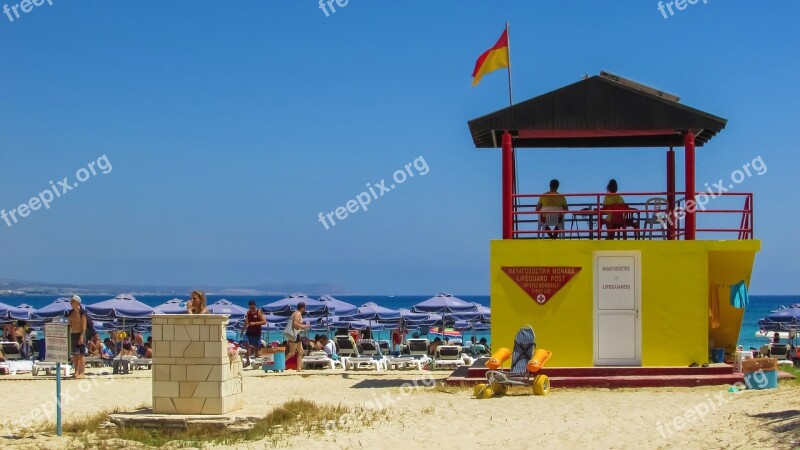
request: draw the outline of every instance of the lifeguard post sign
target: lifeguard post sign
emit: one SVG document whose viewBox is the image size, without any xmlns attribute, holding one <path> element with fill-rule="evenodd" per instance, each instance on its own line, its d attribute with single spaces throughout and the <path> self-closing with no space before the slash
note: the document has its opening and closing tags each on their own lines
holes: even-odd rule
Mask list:
<svg viewBox="0 0 800 450">
<path fill-rule="evenodd" d="M 503 271 L 538 304 L 543 305 L 564 286 L 581 270 L 581 267 L 555 267 L 551 266 L 543 267 L 502 267 Z"/>
</svg>

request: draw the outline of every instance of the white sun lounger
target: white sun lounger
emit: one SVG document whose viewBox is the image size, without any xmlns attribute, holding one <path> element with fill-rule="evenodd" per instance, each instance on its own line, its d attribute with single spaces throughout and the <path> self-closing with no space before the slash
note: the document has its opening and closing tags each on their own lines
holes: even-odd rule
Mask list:
<svg viewBox="0 0 800 450">
<path fill-rule="evenodd" d="M 304 368 L 308 365 L 321 365 L 326 368 L 334 369 L 337 365 L 342 368 L 344 367 L 341 361 L 338 361 L 331 358 L 323 351 L 315 351 L 303 357 L 303 361 L 302 363 Z"/>
<path fill-rule="evenodd" d="M 32 369 L 32 375 L 37 376 L 40 372 L 44 371 L 47 375 L 51 375 L 56 369 L 56 362 L 50 362 L 34 361 Z M 62 363 L 61 368 L 64 377 L 69 377 L 74 371 L 71 365 Z"/>
<path fill-rule="evenodd" d="M 434 360 L 431 366 L 433 370 L 437 369 L 442 366 L 447 367 L 453 367 L 455 368 L 465 364 L 461 351 L 461 347 L 457 346 L 439 346 L 436 350 Z"/>
<path fill-rule="evenodd" d="M 4 354 L 7 361 L 17 360 L 21 360 L 22 356 L 19 344 L 16 342 L 7 342 L 0 342 L 0 349 L 2 349 L 2 353 Z"/>
<path fill-rule="evenodd" d="M 364 368 L 370 368 L 374 367 L 376 371 L 387 370 L 387 359 L 381 352 L 377 344 L 371 340 L 363 340 L 358 343 L 361 348 L 361 356 L 349 357 L 346 362 L 346 368 L 349 370 Z"/>
</svg>

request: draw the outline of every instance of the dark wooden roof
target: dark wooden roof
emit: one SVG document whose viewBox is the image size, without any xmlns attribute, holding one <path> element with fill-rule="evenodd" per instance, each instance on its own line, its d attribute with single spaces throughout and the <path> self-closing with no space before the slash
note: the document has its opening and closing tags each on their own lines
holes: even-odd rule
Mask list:
<svg viewBox="0 0 800 450">
<path fill-rule="evenodd" d="M 696 134 L 696 145 L 701 147 L 726 126 L 727 120 L 678 103 L 677 98 L 659 92 L 651 88 L 621 79 L 613 79 L 603 75 L 595 76 L 467 122 L 477 148 L 496 148 L 501 146 L 501 136 L 506 129 L 514 136 L 514 147 L 545 148 L 606 148 L 629 147 L 666 147 L 683 145 L 683 132 L 692 131 Z"/>
</svg>

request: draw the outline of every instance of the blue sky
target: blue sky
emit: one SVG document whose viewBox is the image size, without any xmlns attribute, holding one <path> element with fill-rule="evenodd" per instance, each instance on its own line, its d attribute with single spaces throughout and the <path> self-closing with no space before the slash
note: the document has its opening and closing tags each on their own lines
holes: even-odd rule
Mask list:
<svg viewBox="0 0 800 450">
<path fill-rule="evenodd" d="M 488 294 L 489 241 L 500 236 L 500 152 L 474 148 L 465 122 L 506 105 L 505 72 L 490 73 L 476 89 L 469 86 L 474 60 L 497 40 L 506 21 L 510 21 L 516 100 L 526 99 L 579 80 L 582 74 L 607 70 L 680 95 L 684 103 L 729 119 L 728 128 L 698 153 L 697 182 L 715 181 L 761 155 L 769 173 L 746 180 L 737 190 L 756 193 L 756 231 L 764 246 L 758 257 L 751 290 L 763 294 L 800 292 L 794 261 L 800 247 L 793 228 L 800 220 L 796 207 L 798 95 L 798 5 L 792 2 L 701 2 L 665 20 L 654 1 L 387 2 L 354 0 L 327 18 L 313 0 L 255 2 L 182 1 L 52 2 L 10 21 L 0 14 L 0 120 L 4 126 L 0 141 L 0 208 L 11 209 L 105 154 L 114 170 L 96 176 L 10 227 L 0 221 L 1 278 L 83 283 L 255 285 L 264 282 L 337 283 L 356 293 L 425 294 L 447 291 L 459 294 Z M 626 190 L 664 190 L 663 150 L 614 150 L 603 153 L 574 150 L 556 152 L 527 151 L 520 155 L 521 191 L 540 192 L 552 176 L 561 179 L 563 192 L 601 191 L 612 173 Z M 430 171 L 410 180 L 328 231 L 319 223 L 318 212 L 330 212 L 421 155 Z"/>
</svg>

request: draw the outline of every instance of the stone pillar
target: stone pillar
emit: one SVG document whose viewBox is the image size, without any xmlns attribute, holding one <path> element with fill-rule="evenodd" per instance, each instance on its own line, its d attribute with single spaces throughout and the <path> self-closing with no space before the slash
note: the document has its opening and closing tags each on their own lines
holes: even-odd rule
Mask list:
<svg viewBox="0 0 800 450">
<path fill-rule="evenodd" d="M 153 360 L 153 412 L 157 414 L 223 414 L 243 408 L 242 362 L 238 355 L 229 356 L 227 349 L 226 328 L 229 316 L 215 315 L 161 314 L 152 316 Z"/>
</svg>

